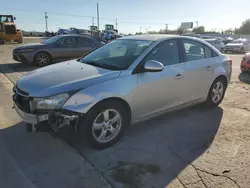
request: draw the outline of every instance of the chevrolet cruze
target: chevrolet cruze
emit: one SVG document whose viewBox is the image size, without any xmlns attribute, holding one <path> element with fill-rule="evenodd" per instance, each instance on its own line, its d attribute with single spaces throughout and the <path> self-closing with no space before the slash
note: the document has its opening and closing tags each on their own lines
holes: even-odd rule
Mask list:
<svg viewBox="0 0 250 188">
<path fill-rule="evenodd" d="M 47 126 L 56 132 L 65 126 L 70 126 L 84 136 L 93 148 L 106 148 L 116 143 L 121 137 L 128 126 L 160 115 L 164 113 L 199 103 L 204 103 L 208 106 L 215 107 L 220 104 L 223 99 L 226 89 L 230 81 L 232 65 L 232 61 L 207 42 L 194 38 L 182 36 L 158 35 L 141 35 L 121 38 L 113 41 L 99 48 L 82 58 L 44 67 L 28 73 L 18 80 L 13 90 L 14 108 L 26 123 L 28 131 L 41 131 Z"/>
</svg>

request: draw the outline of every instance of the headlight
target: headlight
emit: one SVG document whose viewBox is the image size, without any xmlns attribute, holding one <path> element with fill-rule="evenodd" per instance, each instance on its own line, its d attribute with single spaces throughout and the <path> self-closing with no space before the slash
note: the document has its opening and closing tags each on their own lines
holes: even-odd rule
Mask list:
<svg viewBox="0 0 250 188">
<path fill-rule="evenodd" d="M 29 48 L 25 49 L 17 50 L 20 52 L 30 52 L 34 50 L 33 48 Z"/>
<path fill-rule="evenodd" d="M 68 93 L 63 93 L 61 94 L 60 94 L 46 98 L 34 98 L 33 103 L 36 107 L 36 109 L 56 109 L 61 108 L 70 96 Z"/>
</svg>

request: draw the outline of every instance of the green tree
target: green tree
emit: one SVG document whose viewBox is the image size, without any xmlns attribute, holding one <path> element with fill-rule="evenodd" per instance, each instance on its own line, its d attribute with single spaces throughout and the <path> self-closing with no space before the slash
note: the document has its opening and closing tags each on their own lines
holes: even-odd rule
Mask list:
<svg viewBox="0 0 250 188">
<path fill-rule="evenodd" d="M 238 34 L 250 34 L 250 19 L 248 19 L 244 21 L 240 27 L 241 28 L 235 29 L 235 33 Z"/>
<path fill-rule="evenodd" d="M 192 32 L 197 33 L 198 34 L 206 32 L 205 31 L 205 27 L 204 26 L 200 26 L 198 27 L 193 29 Z"/>
</svg>

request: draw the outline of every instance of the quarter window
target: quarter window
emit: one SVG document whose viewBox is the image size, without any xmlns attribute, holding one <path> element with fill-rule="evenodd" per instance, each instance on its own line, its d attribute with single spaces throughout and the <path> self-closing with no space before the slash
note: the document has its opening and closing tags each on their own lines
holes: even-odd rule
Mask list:
<svg viewBox="0 0 250 188">
<path fill-rule="evenodd" d="M 185 53 L 186 61 L 194 61 L 202 59 L 205 59 L 205 55 L 204 51 L 203 44 L 200 43 L 195 41 L 187 40 L 183 40 L 183 42 Z"/>
<path fill-rule="evenodd" d="M 165 66 L 167 66 L 179 63 L 179 50 L 177 40 L 168 40 L 161 43 L 154 48 L 147 57 L 146 60 L 155 60 L 160 62 Z"/>
</svg>

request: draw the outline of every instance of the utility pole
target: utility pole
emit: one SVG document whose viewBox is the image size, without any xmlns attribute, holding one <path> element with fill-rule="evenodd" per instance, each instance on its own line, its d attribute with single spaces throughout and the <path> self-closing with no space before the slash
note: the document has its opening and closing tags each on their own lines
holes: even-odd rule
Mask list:
<svg viewBox="0 0 250 188">
<path fill-rule="evenodd" d="M 116 17 L 116 31 L 118 27 L 118 19 Z"/>
<path fill-rule="evenodd" d="M 140 34 L 141 32 L 142 27 L 140 25 Z"/>
<path fill-rule="evenodd" d="M 47 12 L 45 12 L 45 21 L 46 27 L 46 31 L 48 31 L 48 27 L 47 18 L 48 20 Z"/>
<path fill-rule="evenodd" d="M 94 17 L 92 17 L 92 24 L 94 27 Z"/>
<path fill-rule="evenodd" d="M 98 37 L 100 33 L 99 30 L 99 4 L 97 2 L 97 23 L 98 35 Z"/>
<path fill-rule="evenodd" d="M 196 28 L 198 28 L 198 21 L 195 21 L 196 25 Z"/>
</svg>

